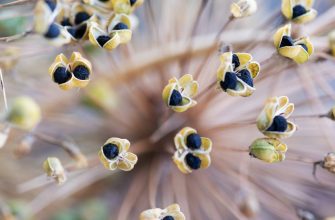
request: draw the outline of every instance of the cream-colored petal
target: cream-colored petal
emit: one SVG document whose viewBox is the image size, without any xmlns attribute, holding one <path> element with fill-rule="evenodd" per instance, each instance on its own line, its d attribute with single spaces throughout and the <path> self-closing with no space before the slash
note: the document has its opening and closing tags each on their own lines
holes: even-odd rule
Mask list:
<svg viewBox="0 0 335 220">
<path fill-rule="evenodd" d="M 304 50 L 301 46 L 295 45 L 297 46 L 288 46 L 282 47 L 278 49 L 279 54 L 283 56 L 291 59 L 295 59 L 300 54 L 302 50 Z M 307 55 L 309 54 L 305 51 Z"/>
<path fill-rule="evenodd" d="M 177 154 L 180 154 L 176 151 L 173 157 L 173 161 L 177 166 L 179 170 L 183 173 L 187 174 L 192 172 L 192 171 L 186 164 L 184 160 L 186 154 L 183 154 L 181 157 Z"/>
<path fill-rule="evenodd" d="M 127 152 L 126 156 L 125 157 L 128 161 L 129 162 L 134 165 L 137 163 L 138 159 L 137 155 L 131 152 Z"/>
<path fill-rule="evenodd" d="M 165 208 L 166 211 L 170 213 L 171 212 L 180 212 L 180 206 L 177 204 L 172 204 Z"/>
<path fill-rule="evenodd" d="M 277 138 L 281 139 L 291 137 L 294 133 L 296 130 L 296 125 L 293 123 L 288 121 L 287 124 L 288 122 L 287 130 L 283 132 L 269 131 L 264 131 L 263 134 L 271 138 Z"/>
<path fill-rule="evenodd" d="M 291 19 L 293 14 L 293 4 L 292 0 L 282 0 L 281 10 L 283 14 L 287 19 Z"/>
<path fill-rule="evenodd" d="M 289 116 L 293 113 L 294 109 L 294 105 L 295 104 L 291 103 L 287 105 L 283 113 L 284 113 L 285 117 L 286 118 L 291 117 Z"/>
<path fill-rule="evenodd" d="M 133 169 L 134 165 L 127 160 L 122 160 L 117 163 L 117 168 L 118 168 L 124 171 L 129 171 Z"/>
<path fill-rule="evenodd" d="M 185 88 L 186 87 L 193 81 L 193 76 L 190 74 L 186 74 L 182 76 L 178 81 L 181 87 Z"/>
<path fill-rule="evenodd" d="M 117 30 L 119 31 L 115 31 L 119 37 L 121 45 L 122 44 L 128 43 L 131 40 L 132 36 L 132 31 L 130 30 Z"/>
</svg>

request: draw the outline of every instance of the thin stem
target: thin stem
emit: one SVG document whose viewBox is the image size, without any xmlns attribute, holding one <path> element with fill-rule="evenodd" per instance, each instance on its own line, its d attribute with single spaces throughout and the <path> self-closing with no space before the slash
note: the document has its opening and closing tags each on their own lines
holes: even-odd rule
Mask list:
<svg viewBox="0 0 335 220">
<path fill-rule="evenodd" d="M 7 97 L 6 94 L 5 86 L 3 78 L 2 70 L 0 68 L 0 82 L 1 88 L 3 95 L 4 102 L 6 111 L 8 111 Z"/>
<path fill-rule="evenodd" d="M 211 91 L 212 87 L 214 87 L 215 86 L 217 82 L 215 81 L 208 86 L 200 93 L 195 97 L 195 99 L 199 99 L 205 95 L 210 91 Z"/>
<path fill-rule="evenodd" d="M 29 2 L 32 2 L 36 0 L 16 0 L 18 1 L 8 2 L 10 3 L 1 4 L 0 7 L 1 8 L 12 6 L 21 4 Z"/>
<path fill-rule="evenodd" d="M 0 41 L 10 42 L 18 40 L 23 38 L 27 36 L 28 35 L 33 33 L 33 32 L 30 28 L 30 30 L 25 31 L 21 33 L 15 35 L 4 37 L 0 37 Z"/>
</svg>

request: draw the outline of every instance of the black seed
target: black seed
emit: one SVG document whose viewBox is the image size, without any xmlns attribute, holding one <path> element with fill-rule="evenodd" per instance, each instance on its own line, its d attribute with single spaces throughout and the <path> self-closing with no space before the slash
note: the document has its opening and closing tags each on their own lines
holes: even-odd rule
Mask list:
<svg viewBox="0 0 335 220">
<path fill-rule="evenodd" d="M 232 58 L 232 62 L 234 65 L 234 69 L 235 69 L 240 66 L 240 62 L 238 56 L 235 54 L 233 54 Z"/>
<path fill-rule="evenodd" d="M 283 36 L 282 39 L 280 46 L 280 47 L 289 46 L 293 46 L 294 44 L 293 39 L 291 37 L 287 36 Z"/>
<path fill-rule="evenodd" d="M 111 38 L 111 37 L 103 35 L 101 37 L 100 35 L 97 39 L 97 41 L 101 47 L 103 47 L 105 43 L 109 41 Z"/>
<path fill-rule="evenodd" d="M 171 95 L 169 105 L 173 106 L 177 106 L 181 104 L 182 102 L 182 96 L 180 92 L 176 90 L 173 90 L 172 94 Z"/>
<path fill-rule="evenodd" d="M 225 77 L 224 81 L 221 81 L 220 84 L 221 88 L 225 91 L 228 89 L 235 89 L 237 85 L 237 77 L 235 73 L 231 72 L 227 72 L 225 76 Z"/>
<path fill-rule="evenodd" d="M 73 37 L 77 39 L 81 39 L 85 34 L 86 32 L 87 26 L 88 25 L 84 24 L 77 27 L 73 28 L 68 28 L 67 30 Z"/>
<path fill-rule="evenodd" d="M 133 6 L 136 2 L 138 0 L 128 0 L 130 1 L 130 5 Z"/>
<path fill-rule="evenodd" d="M 60 34 L 60 30 L 58 26 L 54 23 L 52 23 L 49 27 L 47 32 L 43 35 L 47 38 L 53 39 L 54 38 L 58 37 Z"/>
<path fill-rule="evenodd" d="M 273 120 L 273 121 L 272 125 L 266 130 L 269 131 L 284 132 L 287 128 L 287 122 L 286 118 L 285 118 L 282 116 L 275 116 Z"/>
<path fill-rule="evenodd" d="M 309 52 L 308 51 L 308 49 L 306 45 L 302 43 L 301 44 L 297 44 L 303 47 L 305 51 Z"/>
<path fill-rule="evenodd" d="M 47 4 L 51 11 L 54 11 L 56 7 L 56 3 L 52 0 L 45 0 L 46 5 Z"/>
<path fill-rule="evenodd" d="M 306 13 L 308 11 L 301 5 L 297 5 L 293 7 L 293 12 L 292 19 L 293 19 L 302 15 Z"/>
<path fill-rule="evenodd" d="M 201 138 L 198 134 L 194 133 L 189 135 L 188 134 L 186 144 L 188 148 L 193 149 L 199 149 L 201 147 L 202 141 L 201 143 Z"/>
<path fill-rule="evenodd" d="M 253 87 L 253 80 L 250 73 L 247 69 L 244 69 L 242 70 L 237 73 L 237 77 L 239 77 L 239 78 L 250 86 Z"/>
<path fill-rule="evenodd" d="M 72 26 L 72 25 L 69 18 L 63 18 L 62 22 L 61 20 L 61 25 L 64 26 Z"/>
<path fill-rule="evenodd" d="M 74 23 L 77 25 L 89 19 L 90 17 L 90 15 L 86 12 L 80 12 L 76 14 L 75 17 Z"/>
<path fill-rule="evenodd" d="M 161 220 L 173 220 L 175 219 L 171 216 L 166 216 Z"/>
<path fill-rule="evenodd" d="M 128 26 L 125 24 L 121 22 L 117 24 L 116 24 L 113 29 L 114 30 L 119 30 L 128 29 Z"/>
<path fill-rule="evenodd" d="M 201 161 L 199 157 L 192 155 L 194 154 L 188 153 L 185 158 L 186 162 L 187 165 L 192 169 L 199 169 L 201 165 Z"/>
<path fill-rule="evenodd" d="M 80 65 L 76 67 L 73 72 L 74 76 L 78 79 L 83 80 L 87 80 L 89 77 L 89 71 L 85 66 L 81 65 Z"/>
<path fill-rule="evenodd" d="M 104 154 L 106 158 L 111 159 L 109 160 L 113 159 L 118 156 L 119 152 L 119 151 L 118 147 L 114 144 L 109 143 L 103 146 L 103 154 Z"/>
<path fill-rule="evenodd" d="M 53 75 L 53 79 L 56 83 L 61 84 L 65 83 L 71 79 L 71 74 L 70 72 L 65 69 L 67 68 L 62 67 L 58 67 L 55 71 Z"/>
</svg>

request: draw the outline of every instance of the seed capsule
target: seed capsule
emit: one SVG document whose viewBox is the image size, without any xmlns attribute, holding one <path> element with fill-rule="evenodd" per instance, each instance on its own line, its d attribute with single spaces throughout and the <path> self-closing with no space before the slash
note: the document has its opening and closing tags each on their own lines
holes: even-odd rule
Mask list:
<svg viewBox="0 0 335 220">
<path fill-rule="evenodd" d="M 26 130 L 30 130 L 36 127 L 41 120 L 41 111 L 39 105 L 31 98 L 27 96 L 22 96 L 14 99 L 13 103 L 10 106 L 10 108 L 6 117 L 6 120 L 11 124 L 19 127 Z"/>
<path fill-rule="evenodd" d="M 47 175 L 50 177 L 54 178 L 58 184 L 63 184 L 66 180 L 67 179 L 65 173 L 65 171 L 59 159 L 55 157 L 49 157 L 44 161 L 43 166 L 43 168 Z"/>
<path fill-rule="evenodd" d="M 287 148 L 286 144 L 282 143 L 277 139 L 271 138 L 261 138 L 257 139 L 250 145 L 249 150 L 249 154 L 254 157 L 265 162 L 269 163 L 280 162 L 284 160 L 285 158 L 285 154 L 287 150 Z"/>
<path fill-rule="evenodd" d="M 317 11 L 312 8 L 313 4 L 314 1 L 306 0 L 282 0 L 282 5 L 281 9 L 283 14 L 288 20 L 292 20 L 293 22 L 301 24 L 302 23 L 306 23 L 311 21 L 316 17 L 317 13 Z"/>
<path fill-rule="evenodd" d="M 178 204 L 174 204 L 170 205 L 164 209 L 156 208 L 150 209 L 143 211 L 140 215 L 139 220 L 185 220 L 185 217 L 183 213 L 181 212 L 180 207 Z"/>
</svg>

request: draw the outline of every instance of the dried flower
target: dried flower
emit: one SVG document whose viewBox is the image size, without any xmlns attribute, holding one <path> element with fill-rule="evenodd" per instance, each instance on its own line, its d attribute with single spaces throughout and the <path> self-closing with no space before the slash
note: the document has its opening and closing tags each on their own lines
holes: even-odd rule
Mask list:
<svg viewBox="0 0 335 220">
<path fill-rule="evenodd" d="M 41 120 L 41 110 L 38 104 L 31 98 L 27 96 L 22 96 L 14 99 L 6 116 L 6 121 L 10 123 L 11 125 L 19 127 L 26 130 L 30 130 L 36 127 L 37 125 Z"/>
<path fill-rule="evenodd" d="M 227 52 L 222 54 L 220 58 L 221 64 L 217 72 L 217 83 L 219 87 L 230 95 L 235 96 L 241 96 L 246 97 L 251 95 L 256 89 L 254 88 L 253 79 L 256 78 L 260 71 L 260 66 L 258 62 L 252 61 L 252 56 L 247 53 L 237 53 Z"/>
<path fill-rule="evenodd" d="M 117 13 L 122 13 L 129 14 L 133 12 L 136 8 L 143 4 L 144 0 L 111 0 L 113 8 L 113 10 Z"/>
<path fill-rule="evenodd" d="M 129 171 L 133 169 L 138 160 L 136 155 L 130 152 L 128 152 L 130 146 L 130 142 L 126 139 L 122 139 L 113 137 L 113 138 L 108 139 L 99 152 L 99 157 L 105 168 L 111 170 L 115 170 L 116 168 L 120 169 L 124 171 Z"/>
<path fill-rule="evenodd" d="M 274 138 L 259 138 L 254 141 L 249 148 L 250 153 L 249 154 L 254 157 L 265 162 L 269 163 L 280 162 L 284 160 L 285 158 L 285 153 L 287 150 L 287 146 L 279 140 Z"/>
<path fill-rule="evenodd" d="M 249 16 L 253 14 L 257 11 L 257 2 L 254 0 L 238 0 L 237 2 L 233 2 L 230 7 L 230 10 L 232 14 L 235 18 L 239 18 Z"/>
<path fill-rule="evenodd" d="M 82 57 L 80 53 L 76 52 L 73 52 L 69 60 L 65 56 L 64 54 L 60 54 L 56 57 L 54 62 L 49 68 L 49 72 L 54 82 L 58 84 L 61 89 L 67 90 L 76 87 L 82 88 L 86 86 L 89 82 L 89 78 L 92 72 L 92 67 L 90 62 L 86 59 Z"/>
<path fill-rule="evenodd" d="M 162 97 L 166 105 L 174 111 L 177 112 L 183 112 L 196 105 L 197 103 L 196 101 L 192 99 L 197 93 L 199 85 L 197 81 L 193 80 L 193 76 L 189 74 L 184 74 L 178 81 L 178 79 L 174 77 L 175 78 L 170 79 L 168 85 L 165 86 L 162 93 Z"/>
<path fill-rule="evenodd" d="M 313 2 L 315 1 L 311 0 L 282 0 L 282 5 L 281 9 L 284 16 L 288 19 L 294 21 L 292 22 L 301 23 L 305 23 L 310 21 L 314 19 L 317 15 L 317 11 L 312 8 Z"/>
<path fill-rule="evenodd" d="M 283 56 L 291 59 L 295 61 L 296 63 L 301 64 L 306 62 L 312 54 L 314 50 L 313 46 L 308 37 L 302 37 L 298 39 L 292 39 L 291 34 L 291 24 L 288 24 L 278 29 L 274 36 L 274 44 L 277 49 L 279 54 Z"/>
<path fill-rule="evenodd" d="M 323 161 L 319 161 L 315 163 L 315 166 L 318 165 L 332 173 L 335 173 L 335 152 L 331 152 L 329 153 L 324 157 Z M 314 173 L 316 168 L 317 167 L 314 167 Z"/>
<path fill-rule="evenodd" d="M 66 180 L 67 179 L 65 173 L 65 171 L 59 159 L 55 157 L 48 157 L 43 163 L 43 168 L 47 175 L 50 177 L 54 178 L 58 184 L 63 184 Z"/>
<path fill-rule="evenodd" d="M 287 120 L 294 110 L 294 103 L 289 103 L 289 99 L 285 95 L 280 97 L 275 97 L 269 98 L 266 102 L 264 107 L 257 120 L 257 126 L 260 132 L 269 137 L 274 138 L 286 138 L 292 136 L 296 129 L 296 125 L 293 123 Z"/>
<path fill-rule="evenodd" d="M 201 168 L 206 168 L 210 166 L 211 160 L 209 153 L 211 152 L 212 146 L 212 142 L 209 138 L 201 137 L 200 136 L 195 129 L 189 127 L 185 127 L 177 133 L 174 139 L 175 147 L 176 147 L 176 151 L 173 157 L 173 160 L 181 172 L 186 173 L 190 173 L 194 170 Z"/>
<path fill-rule="evenodd" d="M 131 40 L 132 34 L 131 27 L 131 23 L 129 17 L 125 14 L 114 14 L 107 23 L 106 28 L 101 27 L 98 23 L 92 22 L 89 32 L 89 39 L 92 44 L 108 50 L 112 50 L 121 44 L 126 44 Z"/>
<path fill-rule="evenodd" d="M 185 220 L 185 216 L 184 215 L 180 210 L 180 206 L 177 204 L 173 204 L 171 205 L 170 205 L 164 209 L 156 208 L 143 211 L 140 215 L 139 220 Z"/>
<path fill-rule="evenodd" d="M 331 52 L 332 55 L 335 56 L 335 30 L 334 30 L 330 32 L 328 36 L 329 40 L 329 44 Z"/>
<path fill-rule="evenodd" d="M 328 116 L 331 120 L 335 120 L 335 107 L 334 107 L 329 111 Z"/>
</svg>

